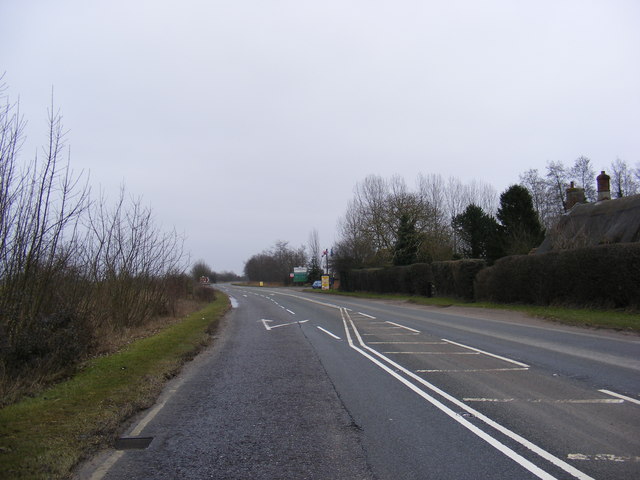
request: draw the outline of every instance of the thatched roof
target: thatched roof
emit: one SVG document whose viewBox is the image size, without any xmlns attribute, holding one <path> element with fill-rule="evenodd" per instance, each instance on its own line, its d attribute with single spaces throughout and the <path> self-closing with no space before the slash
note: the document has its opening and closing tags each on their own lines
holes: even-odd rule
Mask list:
<svg viewBox="0 0 640 480">
<path fill-rule="evenodd" d="M 560 218 L 554 227 L 548 231 L 545 239 L 535 253 L 539 253 L 605 244 L 618 243 L 640 242 L 640 195 L 635 195 L 618 199 L 601 201 L 596 203 L 577 204 L 567 213 Z"/>
</svg>

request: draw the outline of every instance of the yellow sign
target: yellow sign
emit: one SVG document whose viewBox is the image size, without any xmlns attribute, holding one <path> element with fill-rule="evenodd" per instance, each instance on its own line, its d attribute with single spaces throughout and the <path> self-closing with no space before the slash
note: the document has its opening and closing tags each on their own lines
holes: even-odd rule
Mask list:
<svg viewBox="0 0 640 480">
<path fill-rule="evenodd" d="M 264 286 L 264 282 L 262 281 L 260 281 L 259 286 L 262 287 Z"/>
<path fill-rule="evenodd" d="M 321 278 L 322 284 L 322 289 L 324 290 L 328 290 L 330 287 L 329 278 L 331 278 L 327 275 L 323 275 Z"/>
</svg>

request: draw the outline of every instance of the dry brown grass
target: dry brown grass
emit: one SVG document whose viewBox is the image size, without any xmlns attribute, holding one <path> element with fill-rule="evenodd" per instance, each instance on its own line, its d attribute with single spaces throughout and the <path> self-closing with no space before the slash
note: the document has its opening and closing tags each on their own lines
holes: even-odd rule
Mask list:
<svg viewBox="0 0 640 480">
<path fill-rule="evenodd" d="M 135 341 L 155 335 L 166 328 L 180 322 L 192 313 L 205 307 L 207 303 L 191 299 L 179 299 L 176 303 L 175 315 L 168 315 L 153 318 L 142 325 L 116 329 L 113 325 L 107 324 L 95 328 L 93 343 L 89 360 L 119 352 Z M 71 365 L 66 369 L 54 372 L 39 372 L 35 371 L 17 378 L 6 375 L 0 362 L 0 408 L 14 403 L 26 397 L 33 397 L 45 389 L 69 378 L 82 369 L 85 361 L 75 365 Z"/>
<path fill-rule="evenodd" d="M 165 328 L 179 322 L 192 313 L 202 308 L 207 304 L 193 299 L 181 299 L 176 302 L 175 315 L 167 315 L 153 318 L 146 323 L 141 325 L 116 329 L 109 325 L 105 325 L 96 332 L 97 342 L 94 356 L 99 356 L 111 354 L 119 351 L 136 340 L 153 336 Z"/>
</svg>

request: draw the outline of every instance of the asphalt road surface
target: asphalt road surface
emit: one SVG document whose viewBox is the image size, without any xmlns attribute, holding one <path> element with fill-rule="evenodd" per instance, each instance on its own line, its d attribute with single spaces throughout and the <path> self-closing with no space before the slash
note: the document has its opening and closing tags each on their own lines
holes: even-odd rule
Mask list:
<svg viewBox="0 0 640 480">
<path fill-rule="evenodd" d="M 513 313 L 457 308 L 437 308 L 308 293 L 293 290 L 223 286 L 234 306 L 212 347 L 191 363 L 180 376 L 169 384 L 157 405 L 134 421 L 126 435 L 130 440 L 98 458 L 81 471 L 78 478 L 105 479 L 500 479 L 640 479 L 640 336 L 570 327 L 520 317 Z"/>
</svg>

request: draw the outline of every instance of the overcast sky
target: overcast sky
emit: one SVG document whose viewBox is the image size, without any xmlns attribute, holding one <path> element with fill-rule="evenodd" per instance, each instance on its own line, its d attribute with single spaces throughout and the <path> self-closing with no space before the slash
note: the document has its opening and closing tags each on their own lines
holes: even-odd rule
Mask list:
<svg viewBox="0 0 640 480">
<path fill-rule="evenodd" d="M 344 213 L 355 184 L 370 174 L 403 176 L 411 187 L 419 173 L 437 173 L 467 182 L 476 179 L 492 183 L 499 194 L 529 168 L 543 169 L 549 160 L 571 164 L 580 154 L 590 158 L 598 172 L 618 157 L 635 167 L 640 161 L 640 2 L 636 0 L 437 1 L 377 0 L 272 1 L 160 0 L 0 0 L 0 72 L 29 123 L 23 157 L 26 162 L 45 139 L 47 110 L 52 89 L 68 130 L 72 168 L 89 172 L 92 186 L 115 198 L 121 183 L 152 207 L 160 224 L 185 233 L 192 260 L 202 259 L 215 269 L 242 272 L 245 260 L 281 239 L 296 247 L 307 243 L 310 230 L 318 229 L 323 249 L 337 240 L 336 222 Z"/>
</svg>

